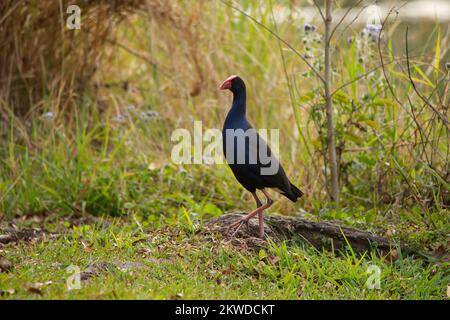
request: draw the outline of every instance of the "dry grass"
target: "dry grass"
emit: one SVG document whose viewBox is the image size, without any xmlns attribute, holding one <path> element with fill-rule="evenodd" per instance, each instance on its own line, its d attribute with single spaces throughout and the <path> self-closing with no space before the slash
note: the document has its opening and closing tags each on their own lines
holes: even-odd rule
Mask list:
<svg viewBox="0 0 450 320">
<path fill-rule="evenodd" d="M 98 69 L 108 52 L 117 50 L 116 33 L 115 27 L 128 18 L 134 12 L 148 13 L 148 17 L 172 26 L 175 30 L 179 30 L 178 35 L 186 39 L 188 53 L 193 62 L 193 68 L 199 79 L 203 79 L 203 71 L 200 66 L 199 58 L 195 51 L 196 36 L 192 31 L 195 18 L 186 19 L 174 9 L 171 1 L 148 0 L 78 1 L 74 3 L 80 6 L 82 14 L 82 29 L 74 31 L 66 28 L 65 23 L 68 16 L 65 8 L 74 1 L 35 0 L 20 1 L 6 0 L 0 3 L 0 42 L 2 49 L 0 55 L 0 92 L 2 116 L 8 118 L 8 108 L 13 108 L 14 114 L 23 116 L 34 110 L 45 107 L 54 110 L 64 111 L 76 97 L 80 95 L 90 86 Z M 55 106 L 43 106 L 43 97 L 50 97 Z M 193 93 L 199 89 L 193 88 Z"/>
</svg>

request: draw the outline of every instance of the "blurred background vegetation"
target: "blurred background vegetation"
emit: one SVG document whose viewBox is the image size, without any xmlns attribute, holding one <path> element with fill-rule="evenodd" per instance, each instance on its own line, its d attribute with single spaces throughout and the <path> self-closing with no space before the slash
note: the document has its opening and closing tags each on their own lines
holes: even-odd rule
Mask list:
<svg viewBox="0 0 450 320">
<path fill-rule="evenodd" d="M 307 194 L 296 207 L 280 197 L 271 212 L 325 219 L 339 219 L 348 224 L 381 229 L 389 235 L 395 234 L 432 246 L 446 246 L 449 232 L 450 177 L 449 154 L 449 51 L 450 30 L 445 9 L 425 19 L 414 6 L 425 1 L 379 1 L 382 16 L 380 21 L 372 21 L 364 14 L 374 3 L 370 1 L 335 1 L 334 22 L 345 18 L 333 36 L 333 85 L 341 201 L 339 208 L 329 204 L 326 122 L 322 84 L 295 53 L 271 34 L 228 5 L 229 1 L 167 1 L 153 0 L 69 1 L 81 7 L 81 30 L 68 30 L 65 24 L 69 2 L 64 0 L 2 0 L 0 9 L 0 216 L 65 214 L 122 215 L 138 216 L 150 224 L 188 222 L 251 206 L 251 198 L 235 181 L 227 166 L 190 165 L 180 166 L 171 163 L 171 133 L 176 127 L 192 130 L 194 121 L 203 120 L 203 128 L 220 128 L 230 104 L 230 96 L 217 91 L 218 84 L 230 74 L 238 74 L 246 81 L 248 89 L 248 117 L 257 128 L 280 128 L 280 158 L 289 176 Z M 251 1 L 232 2 L 277 34 L 305 57 L 315 67 L 323 73 L 323 25 L 313 1 Z M 384 24 L 380 34 L 372 26 Z M 411 18 L 410 10 L 417 12 L 418 19 Z M 408 30 L 408 55 L 406 49 L 406 26 Z"/>
</svg>

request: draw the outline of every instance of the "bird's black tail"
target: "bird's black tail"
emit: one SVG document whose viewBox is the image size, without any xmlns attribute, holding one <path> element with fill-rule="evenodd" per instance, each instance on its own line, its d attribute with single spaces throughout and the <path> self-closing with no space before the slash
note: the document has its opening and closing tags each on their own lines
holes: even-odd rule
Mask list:
<svg viewBox="0 0 450 320">
<path fill-rule="evenodd" d="M 296 202 L 299 197 L 300 199 L 303 195 L 303 192 L 294 185 L 295 184 L 290 183 L 291 191 L 292 192 L 284 194 L 285 196 L 291 200 L 291 201 Z"/>
</svg>

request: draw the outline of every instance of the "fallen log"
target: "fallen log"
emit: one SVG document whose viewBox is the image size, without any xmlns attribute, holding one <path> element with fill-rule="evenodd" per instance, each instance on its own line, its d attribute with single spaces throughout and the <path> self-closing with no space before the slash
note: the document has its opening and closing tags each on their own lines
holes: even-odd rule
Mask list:
<svg viewBox="0 0 450 320">
<path fill-rule="evenodd" d="M 401 249 L 406 252 L 409 249 L 404 245 L 387 238 L 381 237 L 365 231 L 347 227 L 327 221 L 314 222 L 302 217 L 289 217 L 265 215 L 265 238 L 277 241 L 289 240 L 306 242 L 319 249 L 323 248 L 334 251 L 346 250 L 350 247 L 357 253 L 374 250 L 384 253 L 388 253 L 392 250 Z M 258 226 L 257 219 L 251 219 L 247 225 L 242 225 L 237 232 L 228 226 L 245 215 L 237 213 L 229 213 L 213 219 L 208 220 L 205 224 L 210 230 L 214 230 L 220 232 L 226 237 L 247 238 L 254 238 L 258 236 Z"/>
<path fill-rule="evenodd" d="M 2 244 L 15 243 L 21 241 L 29 242 L 45 237 L 45 231 L 38 229 L 32 229 L 26 228 L 28 229 L 16 230 L 11 228 L 4 230 L 0 229 L 0 245 Z"/>
</svg>

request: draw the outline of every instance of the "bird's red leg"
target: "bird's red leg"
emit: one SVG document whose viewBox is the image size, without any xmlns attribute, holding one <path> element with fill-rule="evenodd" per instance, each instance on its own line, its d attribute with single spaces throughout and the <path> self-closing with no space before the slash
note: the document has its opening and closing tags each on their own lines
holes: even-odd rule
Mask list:
<svg viewBox="0 0 450 320">
<path fill-rule="evenodd" d="M 266 204 L 262 206 L 249 213 L 249 214 L 230 225 L 230 228 L 236 228 L 237 226 L 237 230 L 235 230 L 234 234 L 237 232 L 242 225 L 242 224 L 246 222 L 252 218 L 260 212 L 269 207 L 271 205 Z"/>
<path fill-rule="evenodd" d="M 262 204 L 256 193 L 256 191 L 251 193 L 256 203 L 257 207 L 258 208 L 262 206 Z"/>
<path fill-rule="evenodd" d="M 259 212 L 261 213 L 258 213 L 258 220 L 259 226 L 258 230 L 259 238 L 262 239 L 264 238 L 264 223 L 263 212 Z"/>
<path fill-rule="evenodd" d="M 260 208 L 262 205 L 262 203 L 258 197 L 256 191 L 251 193 L 256 203 L 256 208 Z M 246 220 L 247 231 L 249 229 L 249 225 L 248 224 L 249 220 Z"/>
<path fill-rule="evenodd" d="M 238 221 L 234 223 L 229 227 L 233 228 L 236 227 L 236 229 L 233 234 L 233 236 L 238 232 L 241 227 L 243 223 L 246 223 L 248 230 L 248 221 L 255 215 L 253 210 L 253 212 L 252 212 L 243 218 Z M 251 193 L 256 203 L 257 209 L 261 207 L 262 205 L 262 204 L 255 191 Z"/>
<path fill-rule="evenodd" d="M 259 227 L 259 238 L 262 239 L 264 238 L 264 224 L 263 211 L 262 211 L 258 213 Z M 273 202 L 268 193 L 263 189 L 262 191 L 266 197 L 267 199 L 267 203 L 268 207 L 267 208 L 271 206 Z"/>
<path fill-rule="evenodd" d="M 254 211 L 250 212 L 249 214 L 242 218 L 238 221 L 232 224 L 231 227 L 233 227 L 240 226 L 242 223 L 247 222 L 256 215 L 259 211 L 264 210 L 260 208 L 263 207 L 263 206 L 261 202 L 257 196 L 256 192 L 252 192 L 252 196 L 254 197 L 257 207 Z"/>
<path fill-rule="evenodd" d="M 262 190 L 262 191 L 265 195 L 267 199 L 267 203 L 258 207 L 258 208 L 251 212 L 246 216 L 240 219 L 236 222 L 231 225 L 230 228 L 234 228 L 237 227 L 237 230 L 233 233 L 235 234 L 239 229 L 244 222 L 246 222 L 256 215 L 261 213 L 260 221 L 259 226 L 259 234 L 260 238 L 262 238 L 264 234 L 264 229 L 263 231 L 264 226 L 263 222 L 262 211 L 263 211 L 268 208 L 272 205 L 273 201 L 270 197 L 266 191 Z M 257 204 L 258 206 L 258 201 Z"/>
</svg>

